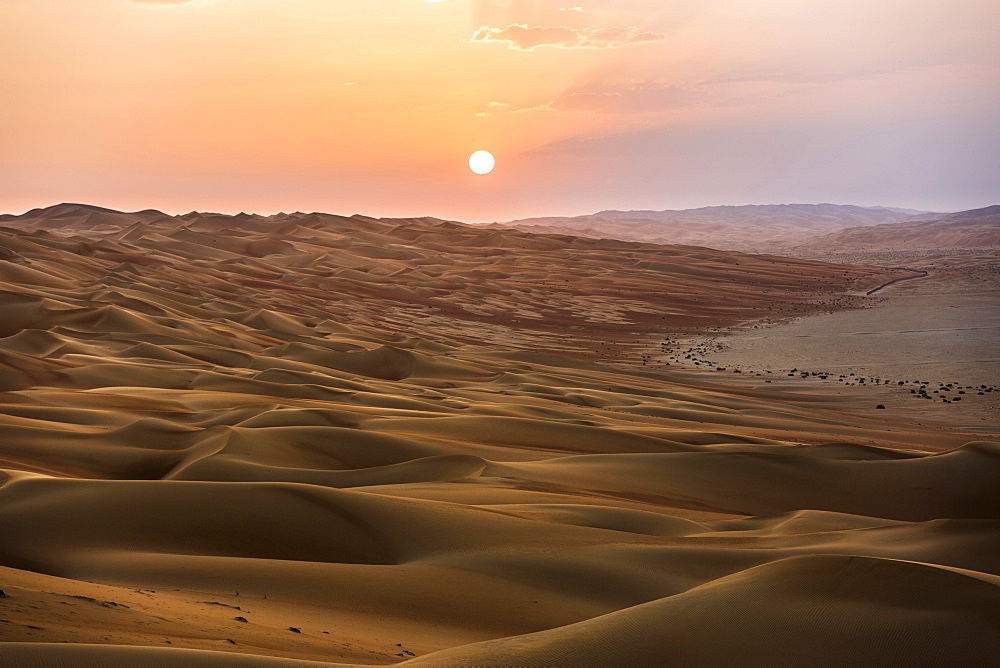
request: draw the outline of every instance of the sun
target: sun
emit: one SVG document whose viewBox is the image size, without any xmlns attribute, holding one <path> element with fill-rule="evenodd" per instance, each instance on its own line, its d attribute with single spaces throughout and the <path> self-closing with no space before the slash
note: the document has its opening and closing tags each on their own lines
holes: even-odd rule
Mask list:
<svg viewBox="0 0 1000 668">
<path fill-rule="evenodd" d="M 483 150 L 478 150 L 471 155 L 469 159 L 469 167 L 475 174 L 484 175 L 489 173 L 495 168 L 495 158 L 490 152 Z"/>
</svg>

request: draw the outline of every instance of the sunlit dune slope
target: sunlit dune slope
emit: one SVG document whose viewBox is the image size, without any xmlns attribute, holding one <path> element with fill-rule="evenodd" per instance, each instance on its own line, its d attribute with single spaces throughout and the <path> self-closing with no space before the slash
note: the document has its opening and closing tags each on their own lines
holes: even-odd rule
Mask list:
<svg viewBox="0 0 1000 668">
<path fill-rule="evenodd" d="M 68 666 L 421 665 L 987 665 L 1000 647 L 1000 444 L 886 416 L 856 415 L 821 393 L 797 394 L 635 363 L 629 345 L 655 337 L 849 304 L 844 295 L 891 280 L 897 272 L 726 252 L 478 229 L 431 219 L 387 220 L 319 214 L 147 216 L 104 212 L 115 220 L 51 226 L 43 213 L 5 221 L 0 248 L 0 666 Z"/>
</svg>

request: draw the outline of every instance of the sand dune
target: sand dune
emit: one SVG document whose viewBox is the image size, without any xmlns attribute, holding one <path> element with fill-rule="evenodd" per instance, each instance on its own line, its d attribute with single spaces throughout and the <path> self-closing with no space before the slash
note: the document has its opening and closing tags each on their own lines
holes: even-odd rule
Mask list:
<svg viewBox="0 0 1000 668">
<path fill-rule="evenodd" d="M 248 657 L 244 655 L 214 651 L 182 649 L 168 649 L 152 647 L 81 644 L 9 643 L 3 646 L 3 661 L 26 668 L 106 668 L 110 666 L 154 666 L 166 668 L 185 668 L 191 666 L 203 666 L 207 668 L 224 667 L 240 668 L 248 665 Z M 252 658 L 254 666 L 281 668 L 299 668 L 341 666 L 349 664 L 338 664 L 256 656 Z"/>
<path fill-rule="evenodd" d="M 852 307 L 866 290 L 900 275 L 899 271 L 681 247 L 480 229 L 433 219 L 384 220 L 302 213 L 274 216 L 127 214 L 69 204 L 2 220 L 0 247 L 0 666 L 438 665 L 987 665 L 1000 647 L 1000 443 L 941 424 L 858 410 L 860 399 L 680 368 L 647 351 L 682 336 L 754 320 Z"/>
<path fill-rule="evenodd" d="M 783 560 L 748 570 L 674 596 L 551 631 L 481 643 L 435 653 L 404 663 L 415 665 L 679 665 L 731 666 L 735 656 L 745 665 L 889 665 L 988 665 L 1000 648 L 994 608 L 1000 579 L 910 562 L 835 556 L 810 556 Z M 721 618 L 729 621 L 711 644 L 700 640 L 706 629 L 716 626 Z M 786 637 L 786 642 L 772 642 L 775 637 Z M 857 646 L 866 647 L 859 657 Z"/>
</svg>

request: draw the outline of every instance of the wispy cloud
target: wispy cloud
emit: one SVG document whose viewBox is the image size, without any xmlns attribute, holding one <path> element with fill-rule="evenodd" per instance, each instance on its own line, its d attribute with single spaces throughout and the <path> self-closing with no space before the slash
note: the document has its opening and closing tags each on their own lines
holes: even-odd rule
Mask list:
<svg viewBox="0 0 1000 668">
<path fill-rule="evenodd" d="M 512 24 L 502 28 L 484 26 L 475 31 L 472 37 L 472 42 L 506 42 L 509 48 L 519 50 L 530 50 L 543 46 L 548 46 L 567 49 L 604 49 L 619 48 L 628 45 L 661 41 L 665 39 L 665 34 L 643 31 L 636 27 L 616 27 L 589 29 L 580 29 L 563 26 L 538 26 L 530 27 L 524 24 Z"/>
<path fill-rule="evenodd" d="M 692 91 L 677 86 L 654 83 L 635 83 L 603 90 L 586 90 L 566 93 L 555 98 L 549 105 L 560 111 L 591 111 L 605 113 L 642 113 L 659 112 L 691 105 L 697 97 Z"/>
<path fill-rule="evenodd" d="M 609 114 L 631 114 L 664 112 L 700 103 L 702 96 L 696 91 L 686 87 L 656 82 L 632 82 L 624 85 L 584 88 L 561 93 L 549 102 L 532 107 L 517 110 L 513 113 L 522 113 L 534 111 L 586 112 Z"/>
<path fill-rule="evenodd" d="M 635 114 L 665 112 L 697 105 L 729 106 L 751 102 L 765 96 L 786 96 L 821 87 L 869 81 L 890 74 L 892 70 L 862 70 L 856 71 L 827 73 L 822 75 L 808 74 L 767 75 L 691 81 L 680 84 L 661 81 L 633 81 L 625 84 L 611 85 L 594 84 L 564 91 L 549 101 L 531 107 L 516 109 L 514 114 L 539 111 L 588 112 L 607 114 Z"/>
</svg>

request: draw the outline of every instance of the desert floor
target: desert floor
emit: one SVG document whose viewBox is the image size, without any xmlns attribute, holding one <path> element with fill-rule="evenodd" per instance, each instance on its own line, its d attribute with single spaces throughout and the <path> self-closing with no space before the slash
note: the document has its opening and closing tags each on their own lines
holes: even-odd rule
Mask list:
<svg viewBox="0 0 1000 668">
<path fill-rule="evenodd" d="M 927 276 L 893 284 L 871 296 L 869 308 L 802 316 L 768 326 L 751 325 L 735 328 L 719 336 L 693 337 L 688 344 L 712 359 L 707 368 L 726 367 L 776 382 L 783 381 L 801 389 L 817 385 L 820 375 L 828 388 L 839 383 L 851 393 L 888 406 L 895 414 L 920 419 L 935 419 L 996 438 L 1000 427 L 1000 290 L 994 268 L 984 263 L 962 273 L 933 271 Z M 790 376 L 798 378 L 804 372 L 810 375 L 801 384 L 786 380 Z"/>
</svg>

